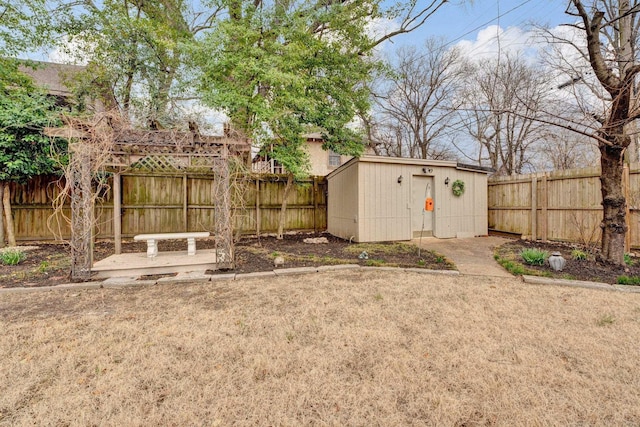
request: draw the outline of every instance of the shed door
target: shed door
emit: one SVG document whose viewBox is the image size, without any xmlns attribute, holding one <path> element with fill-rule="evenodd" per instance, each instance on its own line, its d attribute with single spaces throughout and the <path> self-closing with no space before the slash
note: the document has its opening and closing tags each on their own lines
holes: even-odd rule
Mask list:
<svg viewBox="0 0 640 427">
<path fill-rule="evenodd" d="M 426 202 L 428 198 L 433 199 L 435 193 L 433 185 L 433 177 L 415 176 L 412 179 L 412 199 L 411 203 L 412 229 L 412 237 L 415 238 L 423 236 L 433 236 L 433 231 L 434 211 L 430 211 L 426 210 Z"/>
</svg>

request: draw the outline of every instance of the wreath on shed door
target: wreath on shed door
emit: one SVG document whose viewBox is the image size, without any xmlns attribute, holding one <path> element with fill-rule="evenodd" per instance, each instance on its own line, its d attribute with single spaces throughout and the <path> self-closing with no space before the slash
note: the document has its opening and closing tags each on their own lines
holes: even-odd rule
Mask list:
<svg viewBox="0 0 640 427">
<path fill-rule="evenodd" d="M 463 181 L 461 180 L 457 180 L 453 182 L 452 186 L 452 190 L 453 194 L 457 197 L 461 196 L 464 193 L 465 189 L 465 185 Z"/>
</svg>

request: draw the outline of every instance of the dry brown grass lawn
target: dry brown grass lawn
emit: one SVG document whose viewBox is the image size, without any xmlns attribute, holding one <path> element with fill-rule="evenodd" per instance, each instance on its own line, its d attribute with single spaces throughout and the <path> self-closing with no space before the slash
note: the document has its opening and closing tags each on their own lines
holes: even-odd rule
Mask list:
<svg viewBox="0 0 640 427">
<path fill-rule="evenodd" d="M 344 426 L 459 425 L 640 425 L 640 295 L 568 288 L 526 285 L 515 279 L 449 277 L 374 271 L 357 271 L 207 284 L 0 295 L 0 425 L 204 425 Z"/>
</svg>

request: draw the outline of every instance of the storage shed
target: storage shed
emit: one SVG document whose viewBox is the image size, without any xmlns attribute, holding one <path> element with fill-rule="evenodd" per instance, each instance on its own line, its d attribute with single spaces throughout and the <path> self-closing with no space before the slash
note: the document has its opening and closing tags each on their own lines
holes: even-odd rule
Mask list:
<svg viewBox="0 0 640 427">
<path fill-rule="evenodd" d="M 391 241 L 408 240 L 422 236 L 433 236 L 441 238 L 484 236 L 488 234 L 487 179 L 489 169 L 460 164 L 455 162 L 371 156 L 365 156 L 348 161 L 327 176 L 328 186 L 328 232 L 336 236 L 358 242 Z M 461 184 L 465 189 L 459 195 Z"/>
</svg>

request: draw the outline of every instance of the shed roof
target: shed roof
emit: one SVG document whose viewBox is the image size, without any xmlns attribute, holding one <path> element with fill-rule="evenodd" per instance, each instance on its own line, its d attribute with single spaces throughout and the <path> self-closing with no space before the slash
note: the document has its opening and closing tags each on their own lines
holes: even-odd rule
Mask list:
<svg viewBox="0 0 640 427">
<path fill-rule="evenodd" d="M 420 166 L 447 167 L 474 172 L 488 174 L 493 172 L 493 169 L 477 166 L 464 164 L 453 161 L 408 158 L 392 157 L 369 155 L 364 155 L 359 158 L 354 158 L 339 167 L 326 176 L 328 178 L 338 173 L 342 170 L 357 162 L 364 163 L 377 163 L 398 164 Z"/>
</svg>

